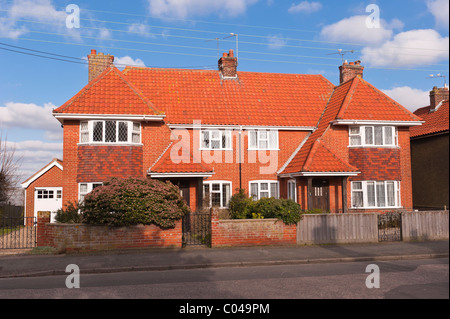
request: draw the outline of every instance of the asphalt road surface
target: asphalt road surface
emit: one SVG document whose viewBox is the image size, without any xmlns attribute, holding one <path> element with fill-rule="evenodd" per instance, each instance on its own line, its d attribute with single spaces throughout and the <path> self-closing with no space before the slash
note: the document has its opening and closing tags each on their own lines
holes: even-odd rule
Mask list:
<svg viewBox="0 0 450 319">
<path fill-rule="evenodd" d="M 74 273 L 70 273 L 66 276 L 50 276 L 23 278 L 10 278 L 0 279 L 0 299 L 14 298 L 39 299 L 76 299 L 80 298 L 93 299 L 187 299 L 225 299 L 229 300 L 260 299 L 411 299 L 449 299 L 449 273 L 448 258 L 432 259 L 408 260 L 401 261 L 334 263 L 291 265 L 199 269 L 138 272 L 127 272 L 104 274 L 80 274 L 78 282 L 74 277 Z M 80 288 L 66 288 L 66 281 L 70 286 L 79 283 Z M 379 283 L 379 287 L 368 288 L 367 285 L 373 286 Z M 379 278 L 375 277 L 377 273 L 376 268 L 379 268 Z"/>
</svg>

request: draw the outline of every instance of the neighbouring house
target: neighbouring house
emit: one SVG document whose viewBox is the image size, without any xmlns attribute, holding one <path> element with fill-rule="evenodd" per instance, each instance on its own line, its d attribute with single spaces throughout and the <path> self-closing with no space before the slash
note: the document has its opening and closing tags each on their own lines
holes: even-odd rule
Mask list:
<svg viewBox="0 0 450 319">
<path fill-rule="evenodd" d="M 417 109 L 414 113 L 426 122 L 420 127 L 415 127 L 411 129 L 411 155 L 413 186 L 413 203 L 414 208 L 422 210 L 433 209 L 444 209 L 449 207 L 449 88 L 446 86 L 442 88 L 434 87 L 430 92 L 430 105 Z"/>
<path fill-rule="evenodd" d="M 340 83 L 337 87 L 321 75 L 242 72 L 237 70 L 237 59 L 231 50 L 218 60 L 218 70 L 190 70 L 136 67 L 126 67 L 122 72 L 113 65 L 113 57 L 92 50 L 89 56 L 89 83 L 67 102 L 53 111 L 53 115 L 63 126 L 64 133 L 63 150 L 64 169 L 58 186 L 62 188 L 63 203 L 82 200 L 85 195 L 111 177 L 145 177 L 171 181 L 180 187 L 181 194 L 193 210 L 198 209 L 206 197 L 212 206 L 227 207 L 230 197 L 241 187 L 253 198 L 274 197 L 290 198 L 300 203 L 303 209 L 319 209 L 334 213 L 382 211 L 412 208 L 412 191 L 410 149 L 410 127 L 422 124 L 422 120 L 363 79 L 363 67 L 359 61 L 346 63 L 340 66 Z M 27 215 L 36 214 L 36 206 L 27 204 Z"/>
</svg>

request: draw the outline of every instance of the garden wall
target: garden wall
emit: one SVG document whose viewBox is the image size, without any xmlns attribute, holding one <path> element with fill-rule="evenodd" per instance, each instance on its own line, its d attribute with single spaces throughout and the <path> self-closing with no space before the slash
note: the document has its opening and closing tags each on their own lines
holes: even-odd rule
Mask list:
<svg viewBox="0 0 450 319">
<path fill-rule="evenodd" d="M 50 223 L 50 212 L 38 212 L 37 228 L 37 246 L 48 246 L 56 248 L 59 252 L 66 251 L 88 251 L 137 248 L 182 248 L 182 227 L 181 220 L 176 222 L 175 228 L 166 230 L 154 225 L 141 225 L 125 227 L 97 226 L 82 224 L 64 224 Z"/>
<path fill-rule="evenodd" d="M 218 210 L 213 208 L 211 211 L 211 233 L 212 237 L 211 242 L 211 247 L 226 247 L 247 246 L 270 245 L 292 245 L 296 244 L 296 225 L 287 225 L 282 221 L 278 219 L 246 219 L 224 220 L 219 220 L 218 214 Z"/>
</svg>

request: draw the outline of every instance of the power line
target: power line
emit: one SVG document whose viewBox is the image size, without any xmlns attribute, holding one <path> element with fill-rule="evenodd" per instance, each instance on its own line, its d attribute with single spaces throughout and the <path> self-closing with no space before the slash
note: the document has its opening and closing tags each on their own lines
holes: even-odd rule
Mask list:
<svg viewBox="0 0 450 319">
<path fill-rule="evenodd" d="M 215 58 L 211 56 L 186 53 L 174 52 L 167 52 L 139 49 L 127 48 L 115 47 L 101 46 L 104 48 L 118 50 L 135 51 L 139 52 L 158 53 L 166 54 L 183 55 L 200 57 Z M 327 66 L 336 67 L 336 64 L 329 64 L 308 62 L 294 61 L 284 61 L 272 60 L 260 59 L 240 58 L 240 60 L 259 62 L 282 63 L 295 64 L 310 65 Z M 76 43 L 55 41 L 36 39 L 20 38 L 20 40 L 29 41 L 33 41 L 37 42 L 59 44 L 70 45 L 90 47 L 94 47 L 99 45 L 86 44 L 82 43 Z M 403 68 L 398 68 L 376 67 L 365 67 L 369 69 L 394 70 L 416 71 L 425 72 L 441 72 L 441 70 L 433 69 L 425 69 Z M 159 67 L 162 68 L 169 68 L 167 67 Z M 1 38 L 8 38 L 6 37 L 0 37 Z M 176 67 L 170 67 L 173 68 L 178 68 Z"/>
<path fill-rule="evenodd" d="M 92 61 L 90 62 L 82 58 L 73 57 L 62 55 L 52 53 L 48 52 L 31 49 L 12 45 L 7 44 L 0 42 L 0 45 L 7 46 L 29 51 L 43 53 L 41 54 L 35 54 L 27 52 L 18 51 L 18 50 L 11 49 L 0 47 L 1 50 L 4 50 L 17 53 L 48 59 L 55 60 L 71 63 L 89 65 L 87 64 L 101 64 L 103 63 Z M 209 65 L 205 66 L 200 66 L 178 67 L 168 67 L 150 66 L 147 68 L 174 68 L 172 69 L 181 68 L 201 68 L 210 67 L 213 65 Z M 63 59 L 52 57 L 41 55 L 43 54 L 64 57 L 71 59 L 80 60 L 80 62 Z M 131 65 L 119 63 L 113 63 L 117 66 L 121 66 L 125 67 Z"/>
<path fill-rule="evenodd" d="M 334 42 L 330 41 L 319 40 L 315 40 L 296 38 L 292 38 L 280 37 L 279 40 L 290 41 L 295 41 L 308 42 L 330 44 L 336 45 L 357 46 L 367 46 L 367 44 L 357 43 Z M 205 30 L 195 29 L 181 28 L 162 26 L 151 25 L 145 24 L 140 24 L 147 27 L 163 29 L 176 30 L 181 31 L 194 32 L 214 34 L 219 34 L 228 35 L 230 32 L 221 32 Z M 105 20 L 91 19 L 80 18 L 80 20 L 94 22 L 115 24 L 131 26 L 136 25 L 136 23 L 131 23 Z M 424 48 L 416 48 L 404 47 L 398 46 L 400 47 L 390 47 L 396 49 L 426 50 L 433 51 L 437 51 L 448 52 L 449 50 L 436 49 Z M 270 36 L 266 36 L 246 34 L 241 33 L 238 35 L 245 37 L 249 37 L 269 39 L 272 37 Z M 9 10 L 0 10 L 6 12 Z M 254 44 L 259 44 L 257 43 L 251 43 Z M 107 29 L 106 27 L 102 29 Z M 243 41 L 239 43 L 244 43 Z"/>
</svg>

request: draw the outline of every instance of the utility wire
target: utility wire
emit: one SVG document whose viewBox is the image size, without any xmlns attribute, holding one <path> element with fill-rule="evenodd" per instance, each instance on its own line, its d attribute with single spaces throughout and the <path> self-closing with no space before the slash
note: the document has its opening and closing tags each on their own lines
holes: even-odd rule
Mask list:
<svg viewBox="0 0 450 319">
<path fill-rule="evenodd" d="M 120 50 L 133 51 L 155 53 L 182 55 L 201 57 L 214 58 L 216 57 L 203 55 L 175 52 L 166 52 L 149 50 L 128 48 L 115 47 L 101 46 L 104 48 L 109 49 Z M 335 67 L 337 66 L 334 64 L 329 64 L 317 63 L 294 61 L 284 61 L 270 60 L 247 58 L 240 58 L 241 60 L 260 62 L 283 63 L 294 64 L 314 65 Z M 38 39 L 24 38 L 20 38 L 20 40 L 29 41 L 33 41 L 37 42 L 58 44 L 71 45 L 91 47 L 99 46 L 97 45 L 79 43 L 63 42 L 46 40 Z M 402 70 L 409 71 L 432 72 L 440 72 L 443 70 L 437 69 L 426 69 L 404 68 L 397 68 L 375 67 L 365 67 L 369 69 Z M 8 38 L 6 37 L 0 37 L 1 38 Z M 167 67 L 160 67 L 163 68 L 169 68 Z M 176 68 L 175 66 L 171 68 Z"/>
</svg>

